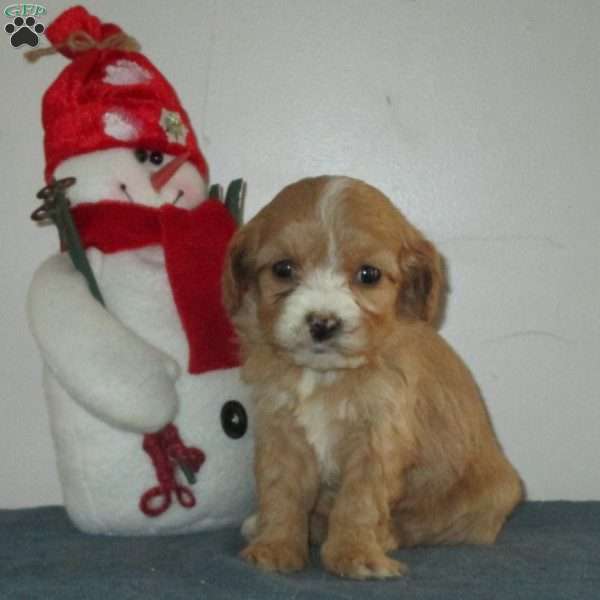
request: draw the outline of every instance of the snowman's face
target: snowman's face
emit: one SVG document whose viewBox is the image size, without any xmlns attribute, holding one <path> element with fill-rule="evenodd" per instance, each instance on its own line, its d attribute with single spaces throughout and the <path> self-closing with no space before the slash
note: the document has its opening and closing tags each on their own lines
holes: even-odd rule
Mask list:
<svg viewBox="0 0 600 600">
<path fill-rule="evenodd" d="M 134 150 L 125 148 L 114 148 L 80 155 L 63 161 L 56 169 L 54 175 L 57 180 L 66 177 L 76 177 L 76 184 L 69 189 L 69 198 L 72 205 L 103 200 L 118 200 L 156 207 L 171 203 L 181 208 L 192 209 L 206 199 L 207 188 L 206 183 L 194 165 L 190 161 L 183 163 L 157 192 L 151 183 L 151 176 L 172 160 L 174 156 L 149 149 L 142 148 Z"/>
</svg>

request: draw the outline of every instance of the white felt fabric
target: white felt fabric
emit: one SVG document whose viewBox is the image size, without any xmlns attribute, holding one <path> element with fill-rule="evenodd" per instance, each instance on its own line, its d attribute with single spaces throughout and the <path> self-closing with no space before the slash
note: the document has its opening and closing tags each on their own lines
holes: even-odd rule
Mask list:
<svg viewBox="0 0 600 600">
<path fill-rule="evenodd" d="M 65 254 L 49 258 L 35 273 L 28 300 L 28 311 L 31 327 L 46 364 L 44 381 L 65 503 L 70 516 L 82 530 L 95 533 L 140 534 L 187 532 L 241 523 L 253 507 L 252 431 L 239 439 L 230 439 L 221 428 L 220 414 L 223 403 L 234 398 L 244 404 L 252 426 L 252 413 L 248 391 L 240 381 L 238 369 L 221 370 L 201 375 L 187 374 L 188 347 L 167 280 L 161 248 L 155 248 L 105 255 L 94 249 L 87 252 L 106 303 L 106 310 L 91 296 L 81 275 L 75 271 Z M 142 494 L 157 483 L 150 460 L 142 448 L 143 432 L 158 430 L 173 418 L 185 443 L 200 448 L 207 457 L 192 488 L 198 502 L 192 510 L 181 507 L 175 499 L 171 507 L 159 517 L 149 518 L 137 507 Z"/>
<path fill-rule="evenodd" d="M 158 431 L 175 417 L 177 406 L 175 382 L 181 371 L 175 360 L 144 340 L 116 319 L 91 296 L 83 276 L 76 272 L 66 255 L 57 255 L 48 259 L 35 273 L 29 294 L 28 314 L 31 327 L 50 371 L 75 400 L 100 419 L 115 427 L 140 433 Z"/>
<path fill-rule="evenodd" d="M 185 192 L 177 202 L 179 208 L 193 208 L 206 198 L 207 192 L 206 183 L 196 168 L 189 162 L 184 163 L 170 180 L 158 191 L 154 190 L 150 178 L 160 167 L 147 160 L 141 163 L 137 160 L 133 151 L 127 148 L 113 148 L 75 156 L 64 161 L 55 170 L 55 178 L 76 177 L 76 185 L 68 190 L 69 199 L 73 205 L 85 202 L 94 202 L 107 199 L 129 201 L 131 197 L 137 203 L 156 207 L 173 202 L 180 192 Z M 168 163 L 174 156 L 164 153 L 162 165 Z M 127 193 L 122 188 L 126 185 Z"/>
<path fill-rule="evenodd" d="M 221 370 L 201 375 L 187 374 L 188 346 L 169 285 L 162 248 L 156 247 L 105 255 L 94 247 L 86 251 L 106 304 L 105 309 L 92 297 L 82 276 L 74 269 L 67 254 L 52 256 L 35 273 L 28 297 L 28 317 L 45 364 L 44 382 L 66 509 L 81 530 L 98 533 L 143 534 L 186 532 L 240 523 L 252 511 L 253 497 L 253 420 L 248 390 L 240 382 L 238 369 Z M 158 192 L 152 188 L 150 177 L 159 167 L 148 161 L 140 162 L 132 149 L 115 148 L 76 156 L 61 163 L 54 174 L 58 178 L 74 175 L 76 183 L 68 192 L 72 205 L 106 199 L 129 201 L 156 207 L 180 197 L 177 206 L 184 208 L 196 207 L 206 196 L 206 184 L 193 164 L 186 162 Z M 198 502 L 192 510 L 181 507 L 176 500 L 164 514 L 150 518 L 137 506 L 143 493 L 158 484 L 150 459 L 142 448 L 144 433 L 157 431 L 173 420 L 185 444 L 199 448 L 207 455 L 192 489 Z M 228 399 L 242 402 L 249 417 L 249 430 L 241 439 L 228 438 L 221 425 L 221 408 Z M 164 163 L 173 158 L 165 154 Z"/>
</svg>

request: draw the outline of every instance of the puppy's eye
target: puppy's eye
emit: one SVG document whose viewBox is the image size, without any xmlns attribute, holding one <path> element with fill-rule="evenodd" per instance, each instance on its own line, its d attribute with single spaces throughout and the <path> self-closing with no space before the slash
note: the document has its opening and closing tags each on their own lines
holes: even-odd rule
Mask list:
<svg viewBox="0 0 600 600">
<path fill-rule="evenodd" d="M 135 150 L 135 156 L 139 163 L 145 163 L 148 157 L 148 151 L 142 148 L 139 148 Z"/>
<path fill-rule="evenodd" d="M 275 277 L 279 279 L 290 279 L 293 277 L 295 270 L 294 263 L 290 260 L 283 260 L 279 261 L 272 266 L 272 271 Z"/>
<path fill-rule="evenodd" d="M 357 281 L 363 284 L 368 285 L 374 285 L 380 280 L 381 276 L 381 271 L 377 268 L 370 265 L 363 265 L 359 270 L 356 275 Z"/>
</svg>

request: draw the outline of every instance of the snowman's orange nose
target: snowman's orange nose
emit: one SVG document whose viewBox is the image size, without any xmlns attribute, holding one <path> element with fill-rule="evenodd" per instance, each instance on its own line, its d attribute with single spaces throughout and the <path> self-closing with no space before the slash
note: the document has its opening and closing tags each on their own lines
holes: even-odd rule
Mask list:
<svg viewBox="0 0 600 600">
<path fill-rule="evenodd" d="M 153 189 L 157 192 L 159 192 L 169 180 L 173 177 L 176 172 L 190 157 L 190 152 L 188 151 L 175 157 L 151 175 L 150 179 Z"/>
</svg>

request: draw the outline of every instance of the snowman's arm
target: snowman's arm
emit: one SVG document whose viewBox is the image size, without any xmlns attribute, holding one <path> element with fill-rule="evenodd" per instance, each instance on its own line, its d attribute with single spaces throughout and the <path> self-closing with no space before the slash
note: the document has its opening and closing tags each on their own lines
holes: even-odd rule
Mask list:
<svg viewBox="0 0 600 600">
<path fill-rule="evenodd" d="M 173 419 L 177 409 L 177 396 L 174 383 L 179 375 L 179 367 L 172 358 L 146 342 L 109 313 L 90 293 L 85 280 L 74 268 L 66 255 L 54 255 L 44 262 L 35 273 L 29 291 L 27 304 L 29 324 L 46 364 L 61 384 L 79 404 L 103 420 L 119 428 L 142 433 L 157 431 Z"/>
</svg>

